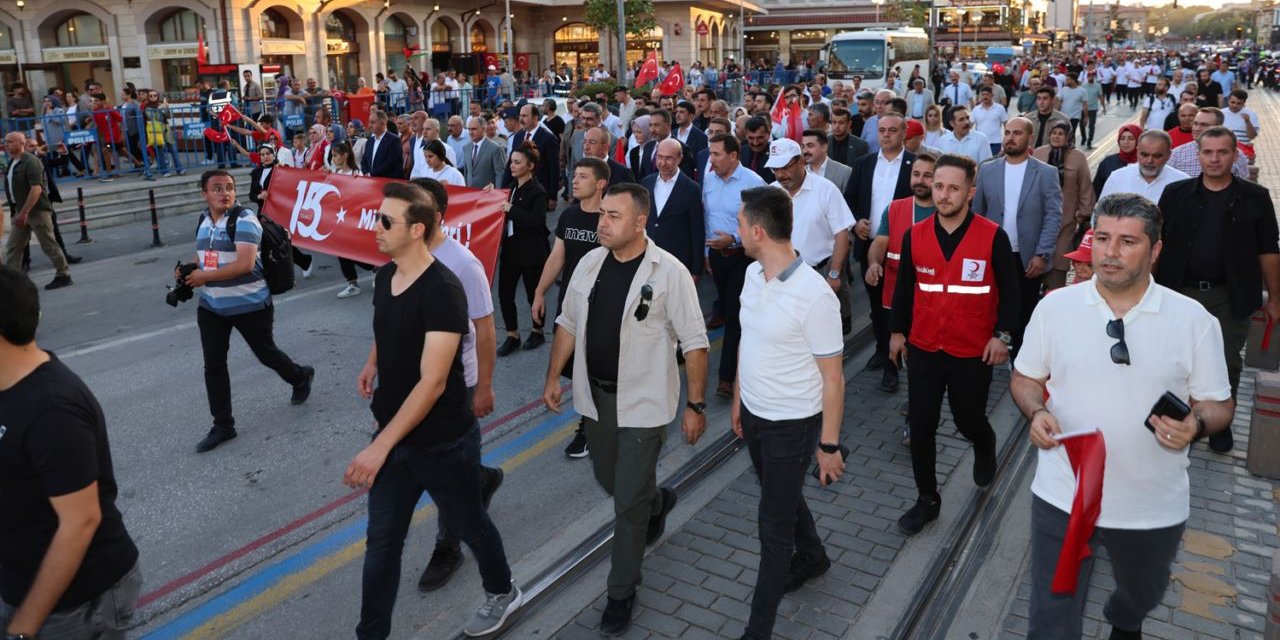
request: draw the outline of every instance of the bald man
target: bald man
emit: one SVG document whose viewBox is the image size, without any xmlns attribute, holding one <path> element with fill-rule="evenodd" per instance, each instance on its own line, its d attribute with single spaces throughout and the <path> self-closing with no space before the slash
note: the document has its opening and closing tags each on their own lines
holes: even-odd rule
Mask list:
<svg viewBox="0 0 1280 640">
<path fill-rule="evenodd" d="M 44 169 L 39 157 L 26 151 L 27 142 L 25 134 L 18 132 L 11 132 L 4 137 L 5 150 L 11 160 L 4 181 L 6 198 L 12 215 L 12 226 L 4 252 L 4 264 L 15 269 L 19 268 L 24 249 L 29 243 L 31 236 L 35 235 L 43 252 L 50 258 L 56 270 L 56 277 L 45 287 L 46 291 L 72 285 L 67 259 L 57 243 L 53 231 L 53 206 L 44 187 Z M 3 216 L 0 216 L 0 236 L 4 231 Z"/>
<path fill-rule="evenodd" d="M 658 142 L 655 157 L 655 172 L 641 179 L 641 183 L 650 192 L 650 210 L 646 226 L 647 235 L 660 247 L 673 255 L 688 268 L 695 281 L 702 275 L 704 262 L 705 224 L 702 191 L 694 180 L 682 171 L 681 167 L 685 162 L 683 154 L 687 147 L 672 137 Z"/>
<path fill-rule="evenodd" d="M 611 134 L 602 127 L 594 127 L 584 132 L 583 139 L 583 156 L 605 160 L 610 169 L 608 187 L 623 183 L 632 183 L 636 182 L 634 175 L 626 165 L 619 163 L 608 156 L 612 140 Z"/>
</svg>

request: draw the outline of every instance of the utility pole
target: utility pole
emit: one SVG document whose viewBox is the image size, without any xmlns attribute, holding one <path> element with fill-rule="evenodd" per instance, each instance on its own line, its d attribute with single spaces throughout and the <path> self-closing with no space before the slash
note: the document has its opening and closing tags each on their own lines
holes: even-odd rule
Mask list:
<svg viewBox="0 0 1280 640">
<path fill-rule="evenodd" d="M 627 81 L 627 74 L 626 29 L 624 5 L 624 0 L 616 0 L 617 22 L 617 28 L 616 32 L 618 57 L 617 66 L 618 71 L 617 78 L 619 84 L 625 85 Z"/>
</svg>

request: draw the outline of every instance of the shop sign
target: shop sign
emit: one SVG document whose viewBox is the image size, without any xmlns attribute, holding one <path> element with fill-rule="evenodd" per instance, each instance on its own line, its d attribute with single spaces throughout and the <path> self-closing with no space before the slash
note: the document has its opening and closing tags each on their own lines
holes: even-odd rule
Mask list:
<svg viewBox="0 0 1280 640">
<path fill-rule="evenodd" d="M 709 25 L 705 22 L 699 20 L 696 27 L 696 31 L 697 35 L 703 36 L 707 36 L 710 32 Z"/>
<path fill-rule="evenodd" d="M 335 39 L 326 40 L 326 55 L 339 55 L 349 53 L 353 50 L 352 43 L 344 40 Z"/>
<path fill-rule="evenodd" d="M 67 47 L 45 48 L 43 54 L 43 61 L 47 63 L 61 63 L 110 60 L 109 48 L 105 46 L 88 46 L 86 47 Z"/>
<path fill-rule="evenodd" d="M 168 43 L 152 44 L 147 47 L 147 57 L 152 60 L 173 59 L 192 59 L 197 56 L 198 48 L 198 44 L 193 42 L 191 43 Z"/>
<path fill-rule="evenodd" d="M 272 39 L 262 41 L 261 51 L 263 55 L 306 55 L 306 45 L 305 41 L 297 40 Z"/>
</svg>

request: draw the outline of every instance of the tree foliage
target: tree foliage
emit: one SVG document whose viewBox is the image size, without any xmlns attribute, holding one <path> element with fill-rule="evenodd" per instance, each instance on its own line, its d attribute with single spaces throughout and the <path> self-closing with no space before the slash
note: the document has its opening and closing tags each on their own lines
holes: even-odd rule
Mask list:
<svg viewBox="0 0 1280 640">
<path fill-rule="evenodd" d="M 890 0 L 881 9 L 884 21 L 914 27 L 927 27 L 929 18 L 929 4 L 912 0 Z"/>
<path fill-rule="evenodd" d="M 657 26 L 654 16 L 654 9 L 652 0 L 624 0 L 625 27 L 628 34 L 633 35 L 643 35 Z M 585 0 L 585 22 L 599 31 L 607 31 L 616 34 L 617 30 L 617 5 L 615 0 Z"/>
</svg>

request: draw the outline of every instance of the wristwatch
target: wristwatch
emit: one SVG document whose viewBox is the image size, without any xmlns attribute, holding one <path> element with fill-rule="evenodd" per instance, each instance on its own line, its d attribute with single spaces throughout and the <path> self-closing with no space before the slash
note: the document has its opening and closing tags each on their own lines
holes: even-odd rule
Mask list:
<svg viewBox="0 0 1280 640">
<path fill-rule="evenodd" d="M 1011 346 L 1012 338 L 1011 333 L 1006 331 L 995 331 L 993 336 L 1002 342 L 1007 347 Z"/>
<path fill-rule="evenodd" d="M 840 279 L 840 271 L 833 269 L 827 272 L 827 278 L 832 280 L 836 280 Z"/>
<path fill-rule="evenodd" d="M 5 634 L 4 640 L 36 640 L 36 635 L 18 634 Z"/>
<path fill-rule="evenodd" d="M 840 448 L 838 443 L 830 444 L 832 443 L 824 443 L 820 442 L 818 446 L 821 451 L 828 454 L 834 454 L 839 452 Z"/>
<path fill-rule="evenodd" d="M 706 410 L 707 406 L 705 402 L 695 402 L 689 401 L 686 406 L 692 410 L 696 413 L 700 415 L 704 415 Z"/>
</svg>

